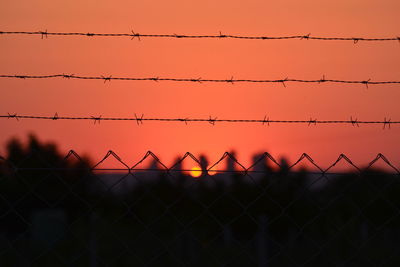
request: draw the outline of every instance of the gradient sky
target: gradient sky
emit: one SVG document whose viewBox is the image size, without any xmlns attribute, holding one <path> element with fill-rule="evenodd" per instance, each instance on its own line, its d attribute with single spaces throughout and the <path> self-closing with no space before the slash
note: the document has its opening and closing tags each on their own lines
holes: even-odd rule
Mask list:
<svg viewBox="0 0 400 267">
<path fill-rule="evenodd" d="M 71 73 L 84 76 L 93 75 L 182 77 L 272 79 L 291 78 L 320 79 L 324 74 L 326 78 L 357 80 L 400 80 L 400 44 L 396 42 L 331 42 L 307 40 L 269 41 L 229 40 L 152 39 L 132 40 L 128 38 L 50 37 L 42 40 L 40 36 L 0 35 L 0 74 L 38 74 Z M 266 114 L 270 119 L 294 119 L 347 120 L 351 116 L 360 120 L 400 120 L 400 89 L 398 85 L 373 86 L 329 84 L 287 84 L 286 89 L 280 84 L 207 84 L 160 82 L 89 81 L 57 79 L 35 80 L 0 79 L 0 113 L 52 115 L 56 112 L 61 116 L 115 116 L 128 117 L 143 113 L 145 117 L 203 117 L 263 119 Z M 0 5 L 0 31 L 91 32 L 128 33 L 132 30 L 141 33 L 213 34 L 258 35 L 277 35 L 310 34 L 314 36 L 377 37 L 392 37 L 400 35 L 399 0 L 273 1 L 258 0 L 146 1 L 56 1 L 52 0 L 26 1 L 3 0 Z M 98 161 L 111 148 L 130 165 L 139 160 L 147 150 L 153 150 L 165 163 L 170 163 L 174 157 L 188 151 L 207 154 L 211 161 L 216 161 L 225 151 L 236 150 L 238 158 L 247 166 L 253 153 L 267 151 L 278 157 L 283 155 L 295 161 L 304 151 L 314 157 L 319 165 L 326 166 L 334 161 L 340 153 L 346 153 L 358 164 L 362 165 L 373 159 L 377 153 L 384 153 L 396 166 L 400 166 L 399 140 L 400 127 L 395 125 L 389 130 L 383 130 L 381 125 L 362 125 L 358 128 L 347 125 L 266 125 L 218 123 L 214 126 L 202 123 L 166 123 L 146 122 L 140 126 L 133 122 L 102 122 L 96 125 L 87 121 L 60 121 L 0 120 L 0 143 L 4 144 L 12 135 L 24 138 L 29 131 L 37 134 L 40 139 L 57 142 L 65 153 L 71 148 Z"/>
</svg>

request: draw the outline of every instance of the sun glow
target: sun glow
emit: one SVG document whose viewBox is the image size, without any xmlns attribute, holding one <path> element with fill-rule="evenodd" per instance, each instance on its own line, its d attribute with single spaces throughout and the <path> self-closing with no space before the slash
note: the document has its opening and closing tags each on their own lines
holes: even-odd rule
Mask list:
<svg viewBox="0 0 400 267">
<path fill-rule="evenodd" d="M 201 176 L 202 175 L 202 171 L 200 167 L 196 166 L 194 167 L 192 167 L 190 171 L 190 175 L 195 178 L 197 178 Z"/>
<path fill-rule="evenodd" d="M 207 172 L 208 175 L 212 176 L 217 174 L 217 171 L 213 168 L 214 169 L 209 169 Z"/>
</svg>

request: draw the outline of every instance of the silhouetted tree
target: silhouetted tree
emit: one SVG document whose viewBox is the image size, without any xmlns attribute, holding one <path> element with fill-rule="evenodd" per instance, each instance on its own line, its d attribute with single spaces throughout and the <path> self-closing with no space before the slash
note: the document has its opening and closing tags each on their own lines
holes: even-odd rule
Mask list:
<svg viewBox="0 0 400 267">
<path fill-rule="evenodd" d="M 70 221 L 87 213 L 90 208 L 90 197 L 89 190 L 92 177 L 89 166 L 89 160 L 85 158 L 75 159 L 72 157 L 65 159 L 58 150 L 56 145 L 51 143 L 41 143 L 34 135 L 30 135 L 27 145 L 23 145 L 20 140 L 15 138 L 9 141 L 6 148 L 6 156 L 2 162 L 1 168 L 0 193 L 3 198 L 3 204 L 1 207 L 1 213 L 6 215 L 5 220 L 2 220 L 2 228 L 7 229 L 7 233 L 11 234 L 20 233 L 25 233 L 29 226 L 32 214 L 35 211 L 43 209 L 51 209 L 56 208 L 65 210 Z"/>
</svg>

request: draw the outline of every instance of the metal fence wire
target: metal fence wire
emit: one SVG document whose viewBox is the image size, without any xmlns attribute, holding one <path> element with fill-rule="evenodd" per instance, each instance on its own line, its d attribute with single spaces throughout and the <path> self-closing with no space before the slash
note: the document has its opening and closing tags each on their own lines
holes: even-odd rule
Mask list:
<svg viewBox="0 0 400 267">
<path fill-rule="evenodd" d="M 31 145 L 31 149 L 23 150 L 16 144 L 8 146 L 8 155 L 0 159 L 0 266 L 88 266 L 92 267 L 115 266 L 400 266 L 400 173 L 389 160 L 380 154 L 367 166 L 363 168 L 357 166 L 343 154 L 328 169 L 322 169 L 305 153 L 293 166 L 282 160 L 278 161 L 266 153 L 255 157 L 254 164 L 247 168 L 237 161 L 233 154 L 227 153 L 213 165 L 204 157 L 197 158 L 188 153 L 169 168 L 155 154 L 148 152 L 143 159 L 130 167 L 111 151 L 96 165 L 72 151 L 64 158 L 51 146 Z M 350 171 L 334 171 L 338 164 L 348 164 Z M 104 168 L 109 160 L 121 167 Z M 379 162 L 387 167 L 380 170 L 376 167 Z M 310 163 L 307 168 L 298 168 L 305 162 Z M 186 165 L 199 167 L 185 171 Z"/>
<path fill-rule="evenodd" d="M 332 41 L 350 41 L 356 44 L 361 41 L 370 42 L 388 42 L 396 41 L 400 42 L 400 36 L 386 37 L 350 37 L 328 36 L 312 36 L 311 33 L 301 35 L 271 36 L 260 35 L 254 36 L 235 35 L 229 34 L 223 34 L 220 30 L 219 34 L 208 34 L 204 35 L 186 34 L 166 34 L 154 33 L 150 34 L 146 33 L 145 34 L 132 31 L 128 33 L 105 33 L 83 32 L 50 32 L 46 31 L 0 31 L 0 35 L 37 35 L 41 36 L 41 39 L 47 39 L 49 36 L 66 37 L 76 36 L 85 37 L 127 37 L 132 40 L 136 39 L 140 41 L 143 38 L 163 38 L 186 39 L 219 39 L 264 40 L 309 40 Z"/>
</svg>

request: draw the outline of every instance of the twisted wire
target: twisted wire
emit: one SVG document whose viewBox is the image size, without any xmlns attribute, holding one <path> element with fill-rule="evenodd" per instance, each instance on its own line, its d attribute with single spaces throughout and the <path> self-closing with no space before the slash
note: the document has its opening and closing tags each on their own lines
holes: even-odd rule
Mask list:
<svg viewBox="0 0 400 267">
<path fill-rule="evenodd" d="M 220 31 L 219 34 L 208 34 L 204 35 L 186 34 L 144 34 L 132 31 L 128 33 L 100 33 L 86 32 L 88 33 L 80 32 L 50 32 L 46 31 L 0 31 L 0 35 L 39 35 L 43 39 L 48 38 L 48 36 L 59 36 L 66 37 L 73 36 L 96 37 L 128 37 L 132 39 L 136 39 L 141 40 L 141 38 L 163 38 L 186 39 L 231 39 L 254 40 L 289 40 L 293 39 L 302 40 L 336 41 L 350 41 L 356 44 L 361 41 L 370 42 L 375 42 L 400 41 L 400 36 L 386 37 L 348 37 L 326 36 L 312 36 L 311 33 L 283 36 L 274 36 L 260 35 L 252 36 L 238 35 L 224 34 Z"/>
<path fill-rule="evenodd" d="M 134 121 L 139 125 L 146 121 L 161 122 L 183 122 L 187 124 L 190 122 L 200 122 L 207 123 L 214 125 L 217 123 L 259 123 L 263 125 L 277 124 L 306 124 L 310 125 L 325 124 L 346 124 L 359 127 L 360 124 L 381 124 L 385 130 L 386 127 L 390 128 L 391 124 L 400 124 L 400 121 L 393 121 L 385 117 L 384 120 L 359 120 L 356 118 L 351 117 L 347 120 L 320 120 L 311 118 L 307 120 L 279 120 L 271 119 L 265 115 L 263 119 L 219 119 L 216 117 L 209 116 L 209 118 L 191 118 L 187 117 L 181 118 L 162 118 L 158 117 L 148 118 L 141 114 L 140 116 L 136 114 L 132 117 L 102 117 L 102 115 L 96 116 L 59 116 L 57 112 L 52 116 L 26 115 L 19 115 L 16 113 L 10 113 L 6 114 L 0 115 L 0 119 L 15 119 L 19 122 L 19 119 L 48 120 L 56 121 L 59 120 L 84 120 L 93 121 L 94 124 L 99 123 L 102 121 Z"/>
<path fill-rule="evenodd" d="M 285 88 L 287 83 L 317 83 L 315 84 L 328 83 L 353 84 L 364 84 L 368 89 L 368 85 L 377 85 L 400 84 L 400 80 L 371 81 L 371 79 L 359 80 L 326 79 L 324 75 L 321 79 L 295 79 L 287 77 L 283 79 L 235 79 L 232 77 L 229 79 L 214 79 L 192 78 L 160 77 L 116 77 L 99 75 L 101 76 L 84 76 L 72 74 L 61 74 L 39 75 L 18 75 L 0 74 L 0 78 L 23 79 L 45 79 L 58 78 L 71 79 L 94 80 L 101 80 L 105 83 L 113 80 L 128 81 L 152 81 L 156 82 L 165 81 L 175 82 L 214 83 L 232 83 L 230 84 L 239 83 L 281 83 Z"/>
</svg>

